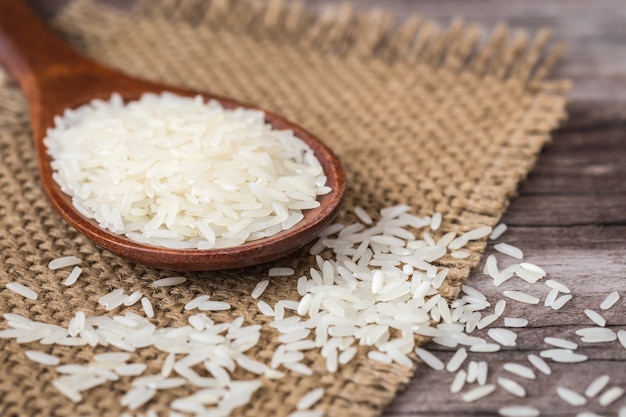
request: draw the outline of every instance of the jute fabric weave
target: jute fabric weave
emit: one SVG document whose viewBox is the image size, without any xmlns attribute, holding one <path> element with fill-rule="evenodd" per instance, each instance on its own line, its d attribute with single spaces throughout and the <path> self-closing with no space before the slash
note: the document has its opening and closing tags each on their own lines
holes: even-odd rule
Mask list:
<svg viewBox="0 0 626 417">
<path fill-rule="evenodd" d="M 338 222 L 355 222 L 354 206 L 364 207 L 374 218 L 382 207 L 407 203 L 417 215 L 444 213 L 440 234 L 496 224 L 564 113 L 565 98 L 555 92 L 560 84 L 544 80 L 557 54 L 547 52 L 547 34 L 542 32 L 530 41 L 524 33 L 515 36 L 500 26 L 481 42 L 481 30 L 456 21 L 446 30 L 418 16 L 399 23 L 380 12 L 358 14 L 343 6 L 319 16 L 302 8 L 302 3 L 211 0 L 207 1 L 145 1 L 131 12 L 114 10 L 90 1 L 72 1 L 55 23 L 56 29 L 83 53 L 137 76 L 207 91 L 253 103 L 282 114 L 305 127 L 328 143 L 342 159 L 348 175 L 348 196 Z M 143 314 L 138 305 L 107 313 L 96 300 L 113 289 L 141 290 L 155 305 L 157 326 L 184 326 L 189 315 L 182 306 L 201 293 L 234 306 L 231 310 L 210 315 L 217 323 L 243 316 L 246 324 L 263 324 L 262 340 L 252 352 L 260 361 L 269 362 L 278 343 L 277 334 L 267 325 L 270 319 L 261 315 L 249 293 L 272 266 L 292 266 L 298 278 L 316 264 L 306 248 L 268 265 L 221 272 L 183 274 L 189 281 L 172 289 L 156 289 L 148 285 L 156 279 L 179 274 L 134 265 L 97 248 L 61 220 L 48 205 L 40 187 L 25 101 L 15 83 L 6 76 L 0 94 L 0 310 L 65 327 L 78 309 L 90 316 L 132 311 Z M 312 377 L 290 373 L 282 380 L 265 380 L 249 405 L 236 410 L 236 416 L 287 416 L 303 394 L 316 387 L 325 387 L 326 395 L 317 406 L 331 416 L 376 416 L 409 380 L 415 369 L 377 364 L 367 358 L 363 348 L 352 362 L 330 375 L 318 350 L 307 351 L 305 362 L 315 371 Z M 59 356 L 62 363 L 88 363 L 94 355 L 114 348 L 67 347 L 0 339 L 0 416 L 120 416 L 125 410 L 119 400 L 130 387 L 130 377 L 83 392 L 83 402 L 74 404 L 56 391 L 50 382 L 59 376 L 54 369 L 27 360 L 24 351 L 30 348 Z M 470 243 L 471 257 L 460 260 L 447 257 L 440 264 L 452 269 L 440 293 L 452 300 L 471 270 L 478 266 L 486 241 Z M 70 270 L 49 271 L 46 265 L 51 259 L 68 255 L 81 257 L 83 272 L 75 286 L 62 285 Z M 274 279 L 262 298 L 272 305 L 280 299 L 298 300 L 294 277 Z M 190 386 L 163 391 L 139 412 L 151 409 L 164 416 L 172 399 L 192 393 Z M 146 374 L 158 373 L 166 354 L 149 348 L 134 352 L 131 361 L 148 363 Z M 4 287 L 15 280 L 39 292 L 37 301 L 25 300 Z M 237 370 L 234 378 L 250 379 L 252 375 Z"/>
</svg>

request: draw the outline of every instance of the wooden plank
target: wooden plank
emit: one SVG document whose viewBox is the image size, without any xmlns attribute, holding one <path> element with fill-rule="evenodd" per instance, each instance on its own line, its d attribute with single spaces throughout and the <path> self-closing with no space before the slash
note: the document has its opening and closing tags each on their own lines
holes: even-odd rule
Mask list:
<svg viewBox="0 0 626 417">
<path fill-rule="evenodd" d="M 394 13 L 400 20 L 417 13 L 436 20 L 446 27 L 454 17 L 462 17 L 465 21 L 477 24 L 485 28 L 492 28 L 500 22 L 505 22 L 514 29 L 522 29 L 534 32 L 542 28 L 549 28 L 554 34 L 554 39 L 568 44 L 568 55 L 556 68 L 555 77 L 572 79 L 576 83 L 571 95 L 572 101 L 577 102 L 581 101 L 599 103 L 613 102 L 621 106 L 623 112 L 626 101 L 626 79 L 623 74 L 626 63 L 626 50 L 623 46 L 623 42 L 626 37 L 626 9 L 622 0 L 571 0 L 566 2 L 553 0 L 518 0 L 514 2 L 503 2 L 496 0 L 385 0 L 357 0 L 352 2 L 361 10 L 377 7 Z M 338 0 L 307 0 L 307 4 L 323 7 L 330 4 L 336 4 Z"/>
<path fill-rule="evenodd" d="M 507 212 L 507 217 L 510 223 L 515 225 L 540 226 L 557 226 L 626 224 L 626 193 L 620 194 L 598 194 L 594 196 L 586 195 L 520 195 L 509 208 Z"/>
<path fill-rule="evenodd" d="M 626 248 L 623 237 L 626 227 L 594 228 L 510 228 L 501 240 L 518 245 L 525 250 L 525 259 L 545 267 L 549 279 L 554 279 L 570 287 L 574 297 L 562 310 L 555 311 L 542 305 L 531 306 L 508 299 L 504 316 L 528 318 L 528 327 L 516 330 L 518 341 L 516 348 L 507 348 L 492 354 L 471 353 L 463 368 L 467 370 L 469 360 L 487 360 L 490 370 L 488 382 L 493 383 L 501 376 L 516 380 L 527 389 L 527 398 L 518 399 L 499 388 L 493 395 L 469 405 L 448 391 L 454 375 L 445 371 L 435 371 L 422 365 L 408 387 L 385 412 L 386 417 L 493 415 L 499 407 L 515 404 L 533 405 L 542 412 L 542 416 L 573 415 L 586 409 L 602 415 L 615 414 L 624 402 L 617 402 L 608 408 L 600 407 L 595 400 L 585 407 L 571 407 L 555 395 L 556 386 L 562 385 L 582 393 L 595 377 L 605 374 L 612 376 L 611 385 L 625 385 L 626 379 L 626 350 L 616 342 L 597 344 L 582 344 L 574 330 L 594 325 L 583 313 L 584 308 L 592 308 L 602 313 L 614 330 L 626 327 L 626 304 L 622 301 L 606 312 L 600 310 L 599 304 L 610 291 L 624 288 L 623 273 L 626 266 Z M 564 338 L 579 343 L 580 347 L 577 352 L 589 356 L 589 361 L 577 364 L 558 364 L 548 361 L 552 371 L 551 377 L 535 372 L 538 378 L 530 382 L 502 370 L 503 363 L 510 362 L 528 365 L 527 355 L 551 347 L 543 341 L 548 336 Z M 501 299 L 503 290 L 521 290 L 545 299 L 549 288 L 541 282 L 531 285 L 519 279 L 511 279 L 499 287 L 493 286 L 491 279 L 476 271 L 467 283 L 485 294 L 492 304 Z M 446 363 L 455 350 L 431 344 L 426 347 Z M 495 254 L 503 266 L 517 261 L 496 253 L 490 245 L 486 254 Z M 488 338 L 484 330 L 472 332 L 473 336 Z M 502 326 L 503 319 L 499 319 L 493 326 Z"/>
<path fill-rule="evenodd" d="M 594 197 L 600 194 L 607 196 L 615 195 L 618 202 L 621 198 L 620 195 L 626 194 L 626 129 L 619 125 L 606 128 L 565 130 L 556 132 L 553 142 L 548 145 L 540 156 L 537 165 L 522 185 L 520 191 L 521 196 L 538 195 L 565 195 L 578 196 L 585 194 L 589 196 L 589 203 L 593 203 Z"/>
</svg>

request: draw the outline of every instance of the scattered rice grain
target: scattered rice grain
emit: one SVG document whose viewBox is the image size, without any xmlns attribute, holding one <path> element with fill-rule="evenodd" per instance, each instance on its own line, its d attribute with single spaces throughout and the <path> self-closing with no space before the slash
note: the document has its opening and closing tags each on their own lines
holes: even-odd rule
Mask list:
<svg viewBox="0 0 626 417">
<path fill-rule="evenodd" d="M 540 416 L 540 411 L 532 406 L 512 405 L 514 406 L 509 406 L 501 407 L 498 411 L 499 415 L 505 417 L 536 417 Z"/>
<path fill-rule="evenodd" d="M 585 391 L 585 396 L 588 398 L 593 398 L 599 394 L 605 387 L 608 383 L 611 378 L 607 375 L 603 375 L 599 377 L 592 381 Z"/>
<path fill-rule="evenodd" d="M 187 281 L 186 277 L 182 277 L 178 276 L 180 277 L 172 277 L 164 278 L 154 281 L 151 285 L 151 286 L 156 287 L 164 287 L 175 286 L 183 283 Z"/>
<path fill-rule="evenodd" d="M 611 404 L 618 399 L 624 394 L 624 390 L 620 387 L 615 386 L 611 388 L 606 391 L 600 396 L 598 400 L 599 404 L 605 407 Z"/>
<path fill-rule="evenodd" d="M 613 291 L 604 299 L 600 305 L 601 310 L 606 310 L 611 308 L 618 301 L 620 297 L 618 292 L 617 291 Z"/>
<path fill-rule="evenodd" d="M 512 245 L 505 243 L 499 243 L 494 246 L 495 250 L 501 253 L 512 257 L 518 259 L 523 259 L 523 252 L 518 248 Z"/>
<path fill-rule="evenodd" d="M 463 394 L 462 397 L 463 401 L 468 402 L 472 402 L 478 400 L 487 396 L 494 392 L 496 386 L 492 384 L 486 384 L 488 385 L 480 386 Z"/>
<path fill-rule="evenodd" d="M 35 291 L 26 286 L 16 282 L 7 283 L 5 287 L 11 291 L 26 298 L 33 300 L 37 299 L 38 295 Z"/>
<path fill-rule="evenodd" d="M 573 406 L 582 406 L 587 403 L 586 398 L 574 391 L 568 388 L 560 386 L 556 388 L 557 395 L 563 400 L 569 404 Z"/>
<path fill-rule="evenodd" d="M 70 286 L 74 284 L 77 281 L 82 271 L 81 267 L 75 266 L 72 270 L 63 284 L 66 286 Z"/>
<path fill-rule="evenodd" d="M 62 257 L 54 259 L 49 262 L 48 267 L 50 270 L 54 270 L 70 266 L 78 265 L 81 261 L 81 259 L 74 256 L 65 256 L 67 257 Z"/>
</svg>

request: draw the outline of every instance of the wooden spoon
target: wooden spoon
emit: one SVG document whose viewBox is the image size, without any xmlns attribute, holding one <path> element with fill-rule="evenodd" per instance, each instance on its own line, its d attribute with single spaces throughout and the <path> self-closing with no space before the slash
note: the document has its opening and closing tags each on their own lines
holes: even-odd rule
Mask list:
<svg viewBox="0 0 626 417">
<path fill-rule="evenodd" d="M 63 193 L 52 177 L 51 159 L 43 142 L 47 129 L 53 126 L 53 118 L 68 108 L 75 108 L 94 99 L 108 99 L 114 91 L 119 93 L 125 101 L 136 100 L 144 93 L 166 91 L 185 96 L 201 95 L 207 100 L 217 100 L 227 108 L 241 107 L 258 109 L 258 107 L 215 95 L 155 83 L 131 77 L 84 57 L 57 37 L 22 0 L 0 0 L 0 61 L 18 82 L 28 102 L 42 185 L 52 205 L 65 220 L 98 245 L 128 260 L 153 267 L 189 271 L 229 269 L 257 264 L 277 259 L 304 246 L 336 217 L 343 199 L 345 188 L 345 175 L 341 163 L 331 150 L 317 138 L 299 126 L 276 114 L 265 111 L 266 121 L 278 129 L 290 129 L 311 147 L 323 167 L 332 192 L 318 198 L 321 207 L 304 212 L 304 219 L 293 228 L 270 237 L 231 248 L 208 250 L 179 250 L 143 245 L 100 228 L 97 223 L 81 215 L 72 205 L 70 197 Z"/>
</svg>

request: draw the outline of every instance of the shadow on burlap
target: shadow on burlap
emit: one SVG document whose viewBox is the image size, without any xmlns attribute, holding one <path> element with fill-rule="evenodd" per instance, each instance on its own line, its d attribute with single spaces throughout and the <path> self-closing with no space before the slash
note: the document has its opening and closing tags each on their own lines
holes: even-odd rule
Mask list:
<svg viewBox="0 0 626 417">
<path fill-rule="evenodd" d="M 482 225 L 495 225 L 564 113 L 563 84 L 544 80 L 560 50 L 547 51 L 547 33 L 541 32 L 531 41 L 524 34 L 513 38 L 505 27 L 498 27 L 479 45 L 480 29 L 456 21 L 445 31 L 417 16 L 395 26 L 389 16 L 379 13 L 353 14 L 346 6 L 318 16 L 302 8 L 300 3 L 211 0 L 145 1 L 131 13 L 117 11 L 88 1 L 73 1 L 54 24 L 67 39 L 86 54 L 137 76 L 204 90 L 253 103 L 282 114 L 305 127 L 329 144 L 343 160 L 348 176 L 347 201 L 337 221 L 354 222 L 353 207 L 362 205 L 372 216 L 385 206 L 407 203 L 418 216 L 441 212 L 445 217 L 439 233 L 467 231 Z M 232 271 L 183 274 L 189 281 L 172 289 L 155 289 L 148 285 L 157 278 L 172 276 L 172 271 L 157 271 L 127 262 L 97 248 L 62 221 L 48 205 L 40 187 L 25 102 L 15 83 L 8 79 L 0 89 L 0 263 L 0 304 L 2 311 L 22 314 L 32 319 L 66 326 L 77 309 L 89 315 L 107 314 L 96 300 L 114 288 L 143 291 L 152 301 L 157 312 L 153 322 L 159 326 L 184 326 L 189 314 L 182 306 L 199 294 L 209 294 L 211 299 L 228 301 L 234 309 L 211 315 L 218 322 L 244 316 L 246 324 L 264 324 L 262 339 L 253 352 L 262 361 L 269 362 L 278 342 L 249 293 L 272 266 L 293 266 L 298 277 L 316 264 L 306 248 L 274 263 Z M 293 411 L 299 398 L 313 388 L 324 387 L 327 393 L 318 406 L 332 416 L 377 416 L 412 376 L 414 369 L 378 364 L 367 359 L 364 348 L 352 362 L 329 375 L 319 351 L 308 351 L 305 362 L 315 371 L 311 378 L 290 373 L 283 380 L 265 380 L 250 405 L 234 413 L 246 416 L 284 416 Z M 84 392 L 82 403 L 74 404 L 58 393 L 50 382 L 58 376 L 54 369 L 27 360 L 24 350 L 40 350 L 59 356 L 63 363 L 86 363 L 106 348 L 46 346 L 37 343 L 17 344 L 14 340 L 0 339 L 0 414 L 6 416 L 118 416 L 125 411 L 118 403 L 132 381 L 127 377 Z M 461 260 L 445 258 L 441 264 L 452 269 L 441 293 L 450 298 L 456 297 L 461 283 L 478 264 L 486 242 L 470 244 L 471 257 Z M 46 266 L 51 259 L 72 254 L 81 257 L 84 271 L 76 284 L 66 289 L 62 283 L 70 270 L 50 271 Z M 275 278 L 262 298 L 272 305 L 280 299 L 298 300 L 294 278 Z M 151 348 L 135 352 L 131 361 L 148 363 L 146 374 L 158 373 L 166 354 Z M 187 387 L 160 392 L 148 407 L 166 416 L 170 401 L 193 392 Z M 3 287 L 13 280 L 37 290 L 38 301 L 23 299 Z M 137 305 L 126 309 L 142 314 Z M 240 371 L 234 377 L 252 378 Z"/>
</svg>

